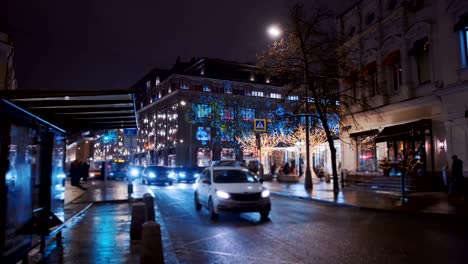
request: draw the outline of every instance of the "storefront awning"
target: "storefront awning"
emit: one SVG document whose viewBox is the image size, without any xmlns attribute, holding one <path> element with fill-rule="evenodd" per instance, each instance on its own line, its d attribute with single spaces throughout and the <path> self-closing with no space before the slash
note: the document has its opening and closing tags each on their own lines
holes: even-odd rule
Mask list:
<svg viewBox="0 0 468 264">
<path fill-rule="evenodd" d="M 360 132 L 350 133 L 349 137 L 356 137 L 366 135 L 374 135 L 378 133 L 379 132 L 378 129 L 374 129 L 372 130 L 362 131 Z"/>
<path fill-rule="evenodd" d="M 375 139 L 376 143 L 380 142 L 384 142 L 394 140 L 401 140 L 408 139 L 412 137 L 423 137 L 428 134 L 430 135 L 431 127 L 431 119 L 423 119 L 418 121 L 398 125 L 386 127 L 379 133 Z"/>
<path fill-rule="evenodd" d="M 94 130 L 116 129 L 123 128 L 137 128 L 136 115 L 133 92 L 126 90 L 86 91 L 69 91 L 19 90 L 0 91 L 0 97 L 9 101 L 33 114 L 58 126 L 69 132 L 78 132 Z"/>
</svg>

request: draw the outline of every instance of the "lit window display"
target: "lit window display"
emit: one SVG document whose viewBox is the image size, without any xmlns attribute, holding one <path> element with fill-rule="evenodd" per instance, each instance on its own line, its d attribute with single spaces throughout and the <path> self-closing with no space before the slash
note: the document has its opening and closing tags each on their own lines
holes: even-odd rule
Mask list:
<svg viewBox="0 0 468 264">
<path fill-rule="evenodd" d="M 201 167 L 205 167 L 210 166 L 211 162 L 211 150 L 207 148 L 199 148 L 197 152 L 197 166 Z"/>
<path fill-rule="evenodd" d="M 235 160 L 235 152 L 233 148 L 222 148 L 221 155 L 221 160 Z"/>
<path fill-rule="evenodd" d="M 357 147 L 358 163 L 358 171 L 377 171 L 377 157 L 376 155 L 375 134 L 368 134 L 366 135 L 361 135 L 356 138 Z"/>
</svg>

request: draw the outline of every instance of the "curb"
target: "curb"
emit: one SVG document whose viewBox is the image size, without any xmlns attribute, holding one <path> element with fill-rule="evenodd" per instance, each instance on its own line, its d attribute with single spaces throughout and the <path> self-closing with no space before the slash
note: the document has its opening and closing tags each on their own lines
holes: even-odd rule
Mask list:
<svg viewBox="0 0 468 264">
<path fill-rule="evenodd" d="M 308 201 L 337 206 L 356 209 L 360 210 L 384 213 L 391 213 L 405 215 L 431 215 L 435 217 L 459 217 L 463 215 L 454 213 L 445 213 L 429 212 L 415 211 L 400 209 L 387 209 L 368 207 L 353 205 L 334 202 L 332 201 L 322 200 L 310 197 L 305 197 L 279 192 L 271 191 L 270 189 L 271 194 L 276 195 L 274 196 L 279 196 L 292 199 L 296 199 Z"/>
<path fill-rule="evenodd" d="M 73 204 L 78 204 L 89 203 L 97 205 L 104 204 L 119 204 L 130 203 L 139 202 L 143 201 L 143 198 L 132 198 L 128 199 L 124 199 L 112 200 L 94 201 L 87 201 L 73 202 Z"/>
</svg>

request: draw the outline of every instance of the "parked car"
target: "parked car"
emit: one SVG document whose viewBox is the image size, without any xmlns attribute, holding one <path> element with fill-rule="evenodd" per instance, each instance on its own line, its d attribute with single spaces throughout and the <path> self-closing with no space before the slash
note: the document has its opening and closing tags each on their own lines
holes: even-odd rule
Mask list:
<svg viewBox="0 0 468 264">
<path fill-rule="evenodd" d="M 266 220 L 271 209 L 270 192 L 262 185 L 262 181 L 258 179 L 255 175 L 246 168 L 230 166 L 231 167 L 213 166 L 205 169 L 197 180 L 197 184 L 194 194 L 194 202 L 196 210 L 200 210 L 204 206 L 209 210 L 211 219 L 216 220 L 220 213 L 232 213 L 255 212 L 260 213 L 261 219 Z"/>
<path fill-rule="evenodd" d="M 147 168 L 143 170 L 142 175 L 142 183 L 148 185 L 153 183 L 160 184 L 164 184 L 169 183 L 167 184 L 172 185 L 176 178 L 170 177 L 170 172 L 171 172 L 170 168 L 163 166 L 148 166 Z"/>
<path fill-rule="evenodd" d="M 181 182 L 194 183 L 196 180 L 199 174 L 197 169 L 196 168 L 184 167 L 168 167 L 171 171 L 169 175 L 170 178 L 174 178 L 176 182 Z"/>
</svg>

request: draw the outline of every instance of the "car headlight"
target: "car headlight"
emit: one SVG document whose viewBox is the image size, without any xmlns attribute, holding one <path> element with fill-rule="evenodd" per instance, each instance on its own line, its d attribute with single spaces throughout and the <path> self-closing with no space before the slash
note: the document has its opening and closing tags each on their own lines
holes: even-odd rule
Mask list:
<svg viewBox="0 0 468 264">
<path fill-rule="evenodd" d="M 96 175 L 94 173 L 90 173 L 90 177 L 94 177 Z"/>
<path fill-rule="evenodd" d="M 186 174 L 182 172 L 183 173 L 179 173 L 179 177 L 184 178 L 185 178 Z"/>
<path fill-rule="evenodd" d="M 147 175 L 151 178 L 155 178 L 156 176 L 157 175 L 153 172 L 151 172 Z"/>
<path fill-rule="evenodd" d="M 130 176 L 135 177 L 137 177 L 139 173 L 140 172 L 136 169 L 131 169 L 130 172 Z"/>
<path fill-rule="evenodd" d="M 108 174 L 111 176 L 113 176 L 115 174 L 112 172 Z"/>
<path fill-rule="evenodd" d="M 270 191 L 268 190 L 263 190 L 261 194 L 262 198 L 265 198 L 269 196 L 270 195 Z"/>
<path fill-rule="evenodd" d="M 228 199 L 230 198 L 230 195 L 226 192 L 218 190 L 217 192 L 216 190 L 216 193 L 219 198 Z"/>
<path fill-rule="evenodd" d="M 194 176 L 195 178 L 199 178 L 200 174 L 199 173 L 195 173 Z"/>
<path fill-rule="evenodd" d="M 168 176 L 170 178 L 171 178 L 175 179 L 176 177 L 176 176 L 174 172 L 170 172 Z"/>
</svg>

